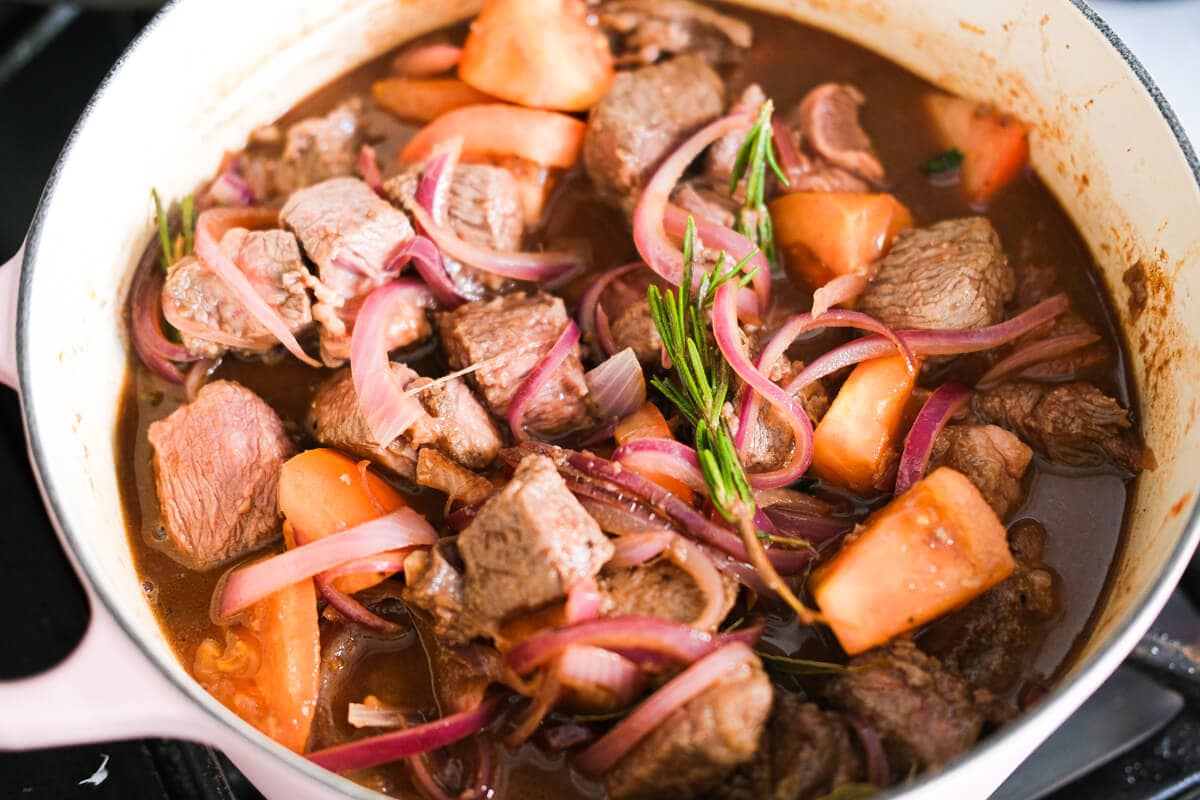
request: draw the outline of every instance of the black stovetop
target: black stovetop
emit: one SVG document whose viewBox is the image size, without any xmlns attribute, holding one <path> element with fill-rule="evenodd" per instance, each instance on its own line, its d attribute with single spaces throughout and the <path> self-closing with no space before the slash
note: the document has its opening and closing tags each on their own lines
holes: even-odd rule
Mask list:
<svg viewBox="0 0 1200 800">
<path fill-rule="evenodd" d="M 149 18 L 146 11 L 81 11 L 71 4 L 25 4 L 0 1 L 0 193 L 0 260 L 14 253 L 26 231 L 45 180 L 72 126 L 105 73 Z M 0 388 L 0 505 L 7 520 L 0 555 L 0 608 L 6 609 L 5 646 L 0 649 L 0 679 L 20 677 L 48 668 L 72 650 L 87 625 L 88 611 L 84 596 L 48 522 L 28 465 L 16 395 Z M 260 797 L 221 755 L 204 746 L 166 740 L 142 740 L 0 755 L 0 798 L 121 798 L 243 800 Z M 1055 800 L 1161 800 L 1188 796 L 1200 782 L 1200 715 L 1188 709 L 1145 744 L 1055 794 Z M 79 783 L 93 775 L 106 762 L 107 778 L 97 785 Z M 1200 588 L 1200 579 L 1185 579 L 1185 589 Z"/>
</svg>

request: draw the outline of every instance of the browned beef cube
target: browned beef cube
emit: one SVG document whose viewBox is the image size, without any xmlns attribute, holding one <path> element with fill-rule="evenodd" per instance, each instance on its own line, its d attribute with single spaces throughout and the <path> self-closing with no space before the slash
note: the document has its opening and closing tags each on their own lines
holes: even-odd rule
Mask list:
<svg viewBox="0 0 1200 800">
<path fill-rule="evenodd" d="M 597 19 L 602 30 L 609 34 L 618 65 L 652 64 L 664 56 L 693 54 L 714 65 L 739 62 L 752 43 L 753 35 L 750 24 L 689 0 L 604 0 L 597 9 Z"/>
<path fill-rule="evenodd" d="M 795 694 L 776 688 L 774 702 L 768 725 L 753 762 L 741 768 L 713 794 L 720 800 L 813 800 L 829 793 L 842 784 L 863 781 L 865 772 L 864 765 L 847 722 L 840 714 L 823 710 L 814 703 L 804 702 Z"/>
<path fill-rule="evenodd" d="M 493 414 L 504 416 L 513 397 L 529 373 L 553 346 L 569 322 L 561 298 L 543 293 L 529 294 L 519 293 L 465 304 L 454 311 L 439 315 L 438 324 L 443 346 L 451 365 L 456 369 L 487 363 L 471 374 L 470 379 L 483 395 Z M 569 432 L 585 426 L 592 416 L 578 347 L 576 345 L 531 401 L 525 418 L 528 428 L 548 436 Z"/>
<path fill-rule="evenodd" d="M 873 725 L 883 740 L 892 766 L 899 775 L 941 765 L 970 748 L 979 737 L 985 716 L 977 701 L 985 698 L 974 695 L 961 678 L 945 669 L 938 660 L 920 651 L 911 641 L 897 640 L 884 647 L 857 656 L 850 661 L 852 671 L 834 678 L 825 687 L 825 695 L 834 705 L 860 713 Z"/>
<path fill-rule="evenodd" d="M 981 416 L 1013 431 L 1042 455 L 1057 463 L 1076 466 L 1095 466 L 1110 460 L 1133 473 L 1143 468 L 1144 456 L 1126 409 L 1090 383 L 1045 384 L 1028 381 L 1010 381 L 976 395 L 973 406 Z"/>
<path fill-rule="evenodd" d="M 719 184 L 715 186 L 699 180 L 688 180 L 680 183 L 672 195 L 672 202 L 699 221 L 704 220 L 729 228 L 734 227 L 738 210 L 738 204 Z"/>
<path fill-rule="evenodd" d="M 604 784 L 612 800 L 629 800 L 633 798 L 677 798 L 685 800 L 702 796 L 716 788 L 737 767 L 753 760 L 771 710 L 773 690 L 767 677 L 756 658 L 753 663 L 743 663 L 669 716 L 635 746 L 603 776 Z"/>
<path fill-rule="evenodd" d="M 524 457 L 509 483 L 488 501 L 458 538 L 458 548 L 466 568 L 465 598 L 467 611 L 496 625 L 515 614 L 534 610 L 565 597 L 566 591 L 578 582 L 593 577 L 611 557 L 614 548 L 589 514 L 579 505 L 550 459 L 537 454 Z"/>
<path fill-rule="evenodd" d="M 1009 544 L 1017 564 L 1013 574 L 963 608 L 936 622 L 921 635 L 922 646 L 939 657 L 946 667 L 958 673 L 971 685 L 994 692 L 1007 690 L 1018 682 L 1027 663 L 1026 657 L 1039 635 L 1058 610 L 1055 575 L 1043 562 L 1045 530 L 1034 520 L 1023 520 L 1015 525 L 1009 533 Z"/>
<path fill-rule="evenodd" d="M 437 637 L 450 645 L 467 644 L 471 639 L 488 635 L 491 630 L 488 620 L 479 618 L 466 607 L 464 567 L 455 542 L 445 538 L 428 550 L 416 550 L 405 559 L 406 586 L 404 592 L 405 602 L 424 611 L 432 617 L 433 631 Z"/>
<path fill-rule="evenodd" d="M 346 368 L 336 373 L 323 384 L 314 396 L 308 415 L 308 427 L 315 439 L 323 444 L 368 459 L 398 476 L 412 481 L 415 477 L 418 449 L 429 444 L 463 465 L 474 468 L 486 467 L 494 459 L 502 444 L 498 430 L 487 412 L 464 383 L 457 379 L 441 383 L 416 395 L 427 414 L 383 449 L 375 442 L 359 410 L 351 372 Z M 399 363 L 391 368 L 410 389 L 430 382 Z"/>
<path fill-rule="evenodd" d="M 156 486 L 163 522 L 174 558 L 193 569 L 206 570 L 243 556 L 276 538 L 280 529 L 277 490 L 280 467 L 295 450 L 275 412 L 254 393 L 236 383 L 218 380 L 203 387 L 194 401 L 175 410 L 168 418 L 150 424 L 147 437 L 154 451 Z"/>
<path fill-rule="evenodd" d="M 705 157 L 705 170 L 703 182 L 708 184 L 712 194 L 704 199 L 713 201 L 708 214 L 698 213 L 729 228 L 733 226 L 733 216 L 744 197 L 744 182 L 736 194 L 737 202 L 731 198 L 728 188 L 738 154 L 745 140 L 745 131 L 734 131 L 720 138 L 710 146 Z M 751 117 L 756 117 L 762 104 L 767 98 L 761 86 L 755 82 L 745 87 L 733 109 Z M 686 191 L 676 192 L 673 202 L 695 213 L 703 209 L 689 208 L 689 200 L 694 207 L 694 198 L 689 198 Z M 710 215 L 722 205 L 727 207 L 728 221 L 722 222 Z M 690 181 L 680 185 L 685 188 Z"/>
<path fill-rule="evenodd" d="M 297 235 L 307 254 L 317 265 L 321 285 L 315 287 L 318 301 L 312 313 L 322 327 L 321 335 L 322 357 L 329 366 L 338 366 L 348 355 L 353 324 L 362 300 L 388 277 L 385 271 L 414 233 L 407 216 L 377 196 L 366 183 L 356 178 L 344 177 L 331 179 L 292 193 L 280 213 L 281 221 Z M 414 304 L 412 312 L 389 331 L 389 350 L 402 347 L 419 340 L 430 333 L 422 311 Z"/>
<path fill-rule="evenodd" d="M 744 467 L 755 472 L 769 471 L 782 467 L 790 456 L 794 445 L 794 436 L 790 425 L 779 411 L 763 400 L 759 408 L 758 423 L 745 443 L 742 453 Z M 815 382 L 803 388 L 796 397 L 815 426 L 828 410 L 830 402 L 828 394 L 821 382 Z M 773 381 L 781 385 L 785 385 L 803 369 L 803 363 L 790 361 L 785 357 L 781 357 L 768 374 Z M 741 397 L 740 393 L 735 407 L 740 409 Z"/>
<path fill-rule="evenodd" d="M 663 158 L 699 128 L 718 117 L 724 109 L 724 89 L 720 76 L 698 56 L 682 56 L 661 64 L 618 74 L 608 95 L 591 111 L 583 146 L 583 159 L 588 174 L 601 194 L 628 213 L 635 207 L 644 185 Z"/>
<path fill-rule="evenodd" d="M 706 599 L 690 576 L 675 564 L 661 560 L 653 563 L 629 567 L 606 567 L 602 575 L 601 586 L 606 595 L 605 614 L 611 616 L 649 616 L 662 618 L 683 624 L 691 624 L 705 608 Z M 722 574 L 724 594 L 724 617 L 736 602 L 739 586 L 737 581 Z"/>
<path fill-rule="evenodd" d="M 502 657 L 493 647 L 480 643 L 450 644 L 422 614 L 413 614 L 413 621 L 428 659 L 434 693 L 443 716 L 471 710 L 484 701 L 488 686 L 502 681 L 505 670 Z"/>
<path fill-rule="evenodd" d="M 1021 480 L 1032 458 L 1032 450 L 1010 432 L 995 425 L 948 425 L 934 442 L 929 465 L 930 471 L 942 466 L 950 467 L 968 476 L 1002 520 L 1015 510 L 1022 497 Z"/>
<path fill-rule="evenodd" d="M 800 104 L 795 117 L 805 144 L 810 151 L 825 162 L 876 185 L 885 179 L 884 169 L 874 151 L 870 140 L 862 128 L 859 119 L 859 110 L 865 101 L 863 94 L 855 87 L 848 84 L 827 83 L 819 86 L 808 93 Z"/>
<path fill-rule="evenodd" d="M 879 263 L 877 274 L 861 298 L 860 309 L 896 329 L 926 329 L 949 330 L 978 328 L 998 323 L 1004 318 L 1004 305 L 1014 292 L 1014 278 L 997 233 L 989 221 L 981 216 L 940 222 L 928 227 L 902 232 L 889 252 Z"/>
<path fill-rule="evenodd" d="M 639 362 L 646 366 L 653 367 L 661 363 L 662 353 L 662 342 L 652 316 L 648 302 L 645 298 L 640 298 L 624 308 L 610 324 L 611 334 L 617 353 L 627 348 L 632 349 Z"/>
<path fill-rule="evenodd" d="M 195 256 L 188 256 L 172 265 L 161 294 L 164 317 L 180 332 L 184 346 L 197 355 L 216 359 L 231 347 L 244 354 L 263 354 L 279 343 L 251 314 L 230 287 L 206 264 Z M 281 230 L 255 231 L 235 228 L 226 232 L 220 243 L 222 249 L 244 273 L 256 290 L 286 323 L 293 334 L 300 334 L 312 324 L 312 311 L 305 284 L 308 275 L 294 235 Z"/>
<path fill-rule="evenodd" d="M 343 103 L 326 115 L 306 118 L 291 125 L 282 137 L 274 126 L 256 133 L 251 140 L 278 147 L 278 140 L 282 138 L 282 153 L 276 157 L 259 148 L 251 150 L 241 156 L 241 170 L 257 201 L 261 202 L 276 196 L 285 196 L 299 189 L 331 178 L 353 174 L 362 140 L 361 121 L 362 104 L 356 97 Z"/>
</svg>

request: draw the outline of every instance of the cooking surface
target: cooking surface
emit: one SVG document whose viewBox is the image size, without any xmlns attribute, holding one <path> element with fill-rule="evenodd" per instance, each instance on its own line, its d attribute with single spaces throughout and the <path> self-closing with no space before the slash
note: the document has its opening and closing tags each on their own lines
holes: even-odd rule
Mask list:
<svg viewBox="0 0 1200 800">
<path fill-rule="evenodd" d="M 0 88 L 0 157 L 13 163 L 4 165 L 10 178 L 9 206 L 0 217 L 0 254 L 14 251 L 43 179 L 70 124 L 105 69 L 144 18 L 138 15 L 86 13 L 71 22 L 40 57 Z M 20 531 L 29 544 L 20 548 L 19 560 L 8 554 L 0 563 L 10 607 L 32 608 L 35 613 L 22 615 L 12 632 L 14 639 L 0 663 L 0 675 L 21 675 L 50 665 L 65 653 L 85 626 L 86 610 L 82 597 L 51 534 L 26 467 L 15 401 L 5 394 L 0 439 L 6 508 L 12 509 L 12 530 Z M 72 796 L 75 790 L 97 796 L 223 796 L 213 773 L 206 774 L 206 750 L 153 743 L 139 743 L 78 748 L 26 756 L 0 756 L 0 789 L 32 789 L 32 796 Z M 1200 760 L 1192 751 L 1192 761 L 1177 758 L 1178 737 L 1160 746 L 1165 760 L 1158 764 L 1144 761 L 1134 792 L 1169 781 L 1174 771 L 1188 774 L 1188 767 Z M 0 7 L 0 42 L 41 13 Z M 71 788 L 92 773 L 102 760 L 100 754 L 109 754 L 108 779 L 96 787 Z M 174 771 L 206 788 L 181 789 Z M 1179 731 L 1196 741 L 1197 722 Z M 43 88 L 51 85 L 65 88 L 48 95 Z M 1114 796 L 1135 798 L 1149 794 L 1127 793 Z M 1108 796 L 1089 791 L 1087 796 Z"/>
</svg>

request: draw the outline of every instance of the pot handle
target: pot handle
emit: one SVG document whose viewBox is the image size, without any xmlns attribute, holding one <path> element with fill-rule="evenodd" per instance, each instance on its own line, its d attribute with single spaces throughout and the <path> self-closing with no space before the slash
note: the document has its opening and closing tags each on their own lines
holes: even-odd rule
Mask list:
<svg viewBox="0 0 1200 800">
<path fill-rule="evenodd" d="M 18 386 L 16 358 L 17 301 L 24 243 L 17 253 L 0 267 L 0 383 L 16 390 Z"/>
<path fill-rule="evenodd" d="M 89 588 L 87 593 L 91 608 L 91 622 L 78 647 L 63 662 L 41 674 L 20 680 L 0 682 L 0 750 L 22 750 L 121 739 L 161 736 L 197 740 L 220 745 L 231 737 L 228 732 L 166 679 L 146 658 Z"/>
</svg>

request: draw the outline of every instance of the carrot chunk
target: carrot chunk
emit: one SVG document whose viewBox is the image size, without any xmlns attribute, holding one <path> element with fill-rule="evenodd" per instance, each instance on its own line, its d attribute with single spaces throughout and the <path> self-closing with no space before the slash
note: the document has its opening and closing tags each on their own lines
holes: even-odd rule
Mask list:
<svg viewBox="0 0 1200 800">
<path fill-rule="evenodd" d="M 547 167 L 570 168 L 578 160 L 586 127 L 582 121 L 561 113 L 524 108 L 497 103 L 464 106 L 439 116 L 415 135 L 400 153 L 399 160 L 402 165 L 421 161 L 430 155 L 437 144 L 461 135 L 464 160 L 485 160 L 516 156 Z"/>
<path fill-rule="evenodd" d="M 847 379 L 814 432 L 812 470 L 819 478 L 866 495 L 877 490 L 893 468 L 897 457 L 904 412 L 915 384 L 916 374 L 910 373 L 902 356 L 894 356 L 869 360 L 857 366 Z"/>
<path fill-rule="evenodd" d="M 389 78 L 372 83 L 372 96 L 379 105 L 402 119 L 423 122 L 429 122 L 445 113 L 466 106 L 491 102 L 493 98 L 455 78 Z"/>
<path fill-rule="evenodd" d="M 384 480 L 366 466 L 335 450 L 319 447 L 297 455 L 285 462 L 281 470 L 279 486 L 279 507 L 289 524 L 299 533 L 302 541 L 321 538 L 364 523 L 406 506 L 404 498 Z M 352 594 L 379 583 L 382 577 L 372 574 L 342 576 L 334 581 L 334 586 L 345 593 Z"/>
<path fill-rule="evenodd" d="M 814 574 L 811 583 L 813 596 L 844 650 L 851 655 L 870 649 L 966 604 L 1011 574 L 1014 564 L 1002 523 L 975 486 L 961 473 L 945 467 L 939 468 L 866 520 L 863 527 L 849 539 L 838 554 Z"/>
<path fill-rule="evenodd" d="M 956 149 L 962 153 L 961 186 L 969 200 L 976 203 L 986 202 L 1017 175 L 1024 167 L 1029 158 L 1028 125 L 987 105 L 945 94 L 933 94 L 925 97 L 925 104 L 937 134 L 944 146 Z"/>
<path fill-rule="evenodd" d="M 675 438 L 665 418 L 657 407 L 652 402 L 647 402 L 635 412 L 620 420 L 613 435 L 619 446 L 638 439 L 658 438 L 671 439 Z M 645 478 L 658 484 L 689 504 L 693 504 L 695 500 L 695 493 L 686 483 L 674 476 L 640 466 L 632 466 L 628 467 Z"/>
<path fill-rule="evenodd" d="M 908 209 L 890 194 L 809 192 L 797 192 L 783 195 L 769 204 L 777 238 L 789 276 L 792 280 L 815 289 L 840 276 L 852 274 L 867 274 L 872 263 L 887 252 L 896 235 L 913 224 L 913 218 Z"/>
</svg>

